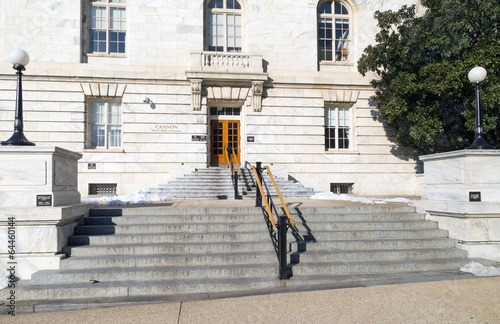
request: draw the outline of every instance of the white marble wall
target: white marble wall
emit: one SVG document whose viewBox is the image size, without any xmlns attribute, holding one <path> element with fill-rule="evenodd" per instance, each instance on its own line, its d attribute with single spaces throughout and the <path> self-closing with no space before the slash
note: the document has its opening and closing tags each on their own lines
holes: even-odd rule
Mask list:
<svg viewBox="0 0 500 324">
<path fill-rule="evenodd" d="M 15 78 L 11 65 L 6 58 L 11 48 L 22 47 L 32 56 L 24 77 L 25 134 L 39 146 L 54 145 L 82 153 L 78 167 L 80 192 L 86 197 L 89 183 L 117 183 L 119 194 L 148 189 L 169 181 L 171 169 L 184 163 L 193 167 L 206 167 L 208 160 L 208 143 L 190 141 L 192 135 L 207 135 L 209 118 L 206 105 L 199 111 L 192 111 L 191 85 L 185 75 L 190 68 L 191 53 L 203 51 L 203 1 L 135 1 L 127 4 L 127 52 L 124 58 L 91 56 L 81 58 L 80 3 L 70 0 L 28 2 L 0 2 L 0 18 L 7 12 L 22 15 L 22 19 L 0 19 L 0 62 L 0 136 L 6 139 L 10 136 L 14 116 Z M 369 85 L 370 77 L 363 78 L 356 71 L 356 62 L 366 45 L 374 41 L 376 22 L 372 17 L 375 10 L 397 9 L 403 4 L 413 4 L 417 0 L 373 1 L 359 0 L 348 2 L 353 14 L 353 63 L 338 65 L 323 65 L 318 69 L 316 54 L 316 2 L 258 1 L 242 1 L 244 12 L 244 53 L 263 55 L 269 79 L 265 82 L 261 113 L 253 111 L 250 97 L 243 102 L 242 129 L 243 159 L 251 162 L 260 161 L 282 166 L 293 176 L 308 185 L 328 191 L 330 183 L 354 183 L 354 193 L 362 195 L 419 195 L 418 179 L 415 174 L 415 159 L 408 151 L 397 149 L 390 131 L 385 129 L 369 99 L 374 93 Z M 123 128 L 123 146 L 120 150 L 102 151 L 85 149 L 86 97 L 89 87 L 110 87 L 117 84 L 122 88 Z M 325 102 L 331 100 L 349 101 L 354 108 L 352 151 L 332 153 L 324 151 L 323 111 Z M 158 125 L 176 125 L 178 131 L 169 133 L 156 131 Z M 154 108 L 142 102 L 146 96 L 155 103 Z M 255 136 L 255 143 L 245 143 L 246 136 Z M 207 85 L 218 87 L 217 81 L 211 80 Z M 96 169 L 88 169 L 88 163 L 96 163 Z M 228 73 L 224 82 L 231 82 L 232 75 Z"/>
</svg>

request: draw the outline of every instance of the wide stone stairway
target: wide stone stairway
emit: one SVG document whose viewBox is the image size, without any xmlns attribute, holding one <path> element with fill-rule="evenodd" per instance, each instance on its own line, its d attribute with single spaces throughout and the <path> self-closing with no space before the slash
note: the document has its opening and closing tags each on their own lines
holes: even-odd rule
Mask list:
<svg viewBox="0 0 500 324">
<path fill-rule="evenodd" d="M 82 225 L 78 226 L 63 252 L 67 257 L 61 261 L 61 269 L 40 271 L 32 275 L 31 279 L 18 282 L 16 289 L 18 312 L 27 312 L 88 307 L 144 302 L 203 299 L 307 289 L 322 289 L 341 286 L 361 286 L 367 284 L 441 279 L 453 276 L 468 277 L 458 269 L 468 262 L 465 251 L 455 248 L 456 241 L 448 238 L 446 231 L 439 230 L 436 223 L 427 221 L 411 207 L 403 204 L 381 205 L 358 205 L 330 207 L 304 207 L 299 203 L 289 205 L 297 226 L 288 230 L 289 263 L 294 275 L 288 280 L 277 280 L 278 261 L 261 208 L 252 207 L 205 207 L 183 208 L 166 205 L 141 207 L 129 206 L 121 208 L 102 207 L 93 209 Z M 1 296 L 5 300 L 6 289 Z"/>
<path fill-rule="evenodd" d="M 211 167 L 204 169 L 199 169 L 160 186 L 157 188 L 151 188 L 149 193 L 172 199 L 235 199 L 235 193 L 231 175 L 227 167 Z M 286 198 L 309 198 L 318 191 L 316 189 L 307 187 L 298 182 L 278 177 L 274 178 L 282 195 Z M 242 199 L 255 199 L 256 188 L 255 176 L 252 170 L 249 168 L 242 167 L 238 182 L 238 193 Z M 266 183 L 271 184 L 269 188 L 271 195 L 277 195 L 267 172 L 263 173 Z"/>
</svg>

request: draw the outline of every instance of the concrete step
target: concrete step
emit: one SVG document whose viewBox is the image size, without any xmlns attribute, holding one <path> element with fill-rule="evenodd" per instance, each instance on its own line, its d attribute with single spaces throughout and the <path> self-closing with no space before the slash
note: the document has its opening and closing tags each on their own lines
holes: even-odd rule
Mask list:
<svg viewBox="0 0 500 324">
<path fill-rule="evenodd" d="M 209 233 L 166 233 L 144 234 L 120 234 L 95 236 L 83 235 L 75 235 L 70 237 L 67 244 L 74 245 L 81 245 L 96 244 L 100 245 L 105 244 L 124 244 L 128 243 L 133 244 L 162 243 L 176 243 L 180 242 L 187 243 L 202 243 L 245 241 L 251 242 L 258 241 L 264 241 L 269 238 L 269 234 L 263 231 L 264 232 L 255 232 L 235 233 L 231 232 Z"/>
<path fill-rule="evenodd" d="M 305 225 L 312 224 L 336 222 L 362 222 L 360 221 L 374 222 L 383 221 L 381 222 L 398 221 L 410 222 L 413 221 L 424 221 L 424 215 L 412 212 L 381 212 L 377 213 L 360 213 L 338 214 L 314 214 L 305 216 L 301 216 L 293 213 L 290 214 L 296 223 L 301 223 Z"/>
<path fill-rule="evenodd" d="M 325 231 L 325 230 L 332 231 L 369 230 L 377 231 L 378 230 L 387 230 L 410 229 L 433 229 L 438 228 L 437 223 L 421 221 L 349 221 L 345 222 L 318 222 L 296 223 L 296 227 L 292 231 L 297 230 L 298 234 L 303 233 L 314 233 L 318 230 Z"/>
<path fill-rule="evenodd" d="M 469 262 L 466 258 L 446 258 L 444 259 L 427 259 L 415 260 L 411 259 L 389 260 L 363 261 L 327 262 L 321 263 L 317 262 L 299 263 L 293 265 L 292 270 L 294 275 L 351 275 L 393 273 L 403 273 L 427 271 L 450 271 L 454 270 L 458 271 L 462 266 Z"/>
<path fill-rule="evenodd" d="M 408 229 L 366 230 L 345 230 L 333 231 L 323 230 L 319 231 L 292 233 L 294 232 L 288 232 L 287 238 L 289 242 L 294 241 L 298 238 L 299 241 L 312 241 L 335 240 L 363 240 L 394 239 L 413 239 L 442 238 L 447 237 L 447 232 L 436 228 L 434 229 Z"/>
<path fill-rule="evenodd" d="M 402 260 L 406 259 L 413 260 L 438 259 L 455 258 L 453 259 L 466 258 L 467 254 L 466 251 L 453 248 L 416 248 L 414 249 L 380 249 L 382 250 L 373 249 L 349 251 L 331 251 L 325 250 L 301 252 L 293 252 L 289 254 L 289 259 L 292 264 L 305 263 L 309 265 L 320 262 L 341 262 L 391 260 Z"/>
<path fill-rule="evenodd" d="M 20 300 L 27 301 L 33 300 L 44 301 L 71 299 L 84 299 L 132 297 L 149 296 L 167 296 L 178 295 L 237 291 L 279 287 L 280 283 L 276 278 L 276 271 L 275 269 L 265 277 L 247 278 L 218 278 L 212 279 L 205 276 L 196 280 L 166 280 L 162 281 L 158 280 L 150 281 L 145 280 L 135 281 L 126 280 L 122 281 L 98 282 L 92 284 L 89 280 L 88 282 L 66 283 L 45 283 L 24 282 L 16 287 L 16 293 Z"/>
<path fill-rule="evenodd" d="M 425 239 L 421 238 L 409 239 L 388 239 L 366 240 L 324 240 L 319 243 L 312 241 L 293 241 L 289 242 L 290 249 L 289 250 L 294 252 L 299 251 L 303 252 L 326 251 L 339 251 L 372 250 L 395 249 L 409 249 L 442 248 L 454 248 L 457 242 L 456 240 L 445 237 L 441 238 L 429 238 Z"/>
<path fill-rule="evenodd" d="M 82 225 L 75 228 L 75 235 L 97 235 L 120 234 L 130 234 L 135 233 L 139 234 L 168 233 L 198 233 L 239 232 L 252 232 L 267 231 L 264 222 L 259 223 L 197 223 L 155 224 L 150 223 L 143 225 L 136 224 L 124 225 Z"/>
<path fill-rule="evenodd" d="M 222 223 L 226 224 L 231 223 L 236 224 L 234 223 L 262 224 L 263 220 L 262 214 L 258 215 L 195 215 L 191 216 L 181 215 L 175 215 L 165 216 L 161 215 L 143 216 L 93 216 L 85 218 L 85 225 L 135 225 L 158 224 L 165 224 L 169 225 L 174 224 L 207 224 Z"/>
<path fill-rule="evenodd" d="M 268 255 L 261 258 L 255 257 L 256 262 L 261 260 L 266 262 L 261 263 L 246 261 L 242 263 L 226 264 L 228 263 L 207 263 L 203 261 L 217 261 L 217 258 L 210 258 L 200 259 L 200 264 L 176 264 L 174 259 L 170 265 L 167 259 L 162 259 L 154 258 L 149 262 L 147 258 L 137 259 L 138 264 L 134 265 L 132 259 L 128 260 L 124 258 L 117 259 L 116 266 L 111 265 L 112 260 L 106 260 L 103 258 L 97 258 L 91 262 L 97 266 L 81 268 L 77 264 L 79 260 L 82 266 L 87 260 L 80 259 L 75 261 L 74 264 L 59 270 L 44 271 L 40 271 L 32 275 L 32 282 L 43 283 L 59 283 L 88 282 L 91 280 L 97 280 L 101 282 L 120 281 L 136 281 L 175 280 L 196 280 L 212 278 L 234 278 L 257 277 L 266 277 L 273 276 L 276 271 L 276 255 L 271 255 L 272 259 Z M 131 266 L 127 267 L 125 261 L 130 261 Z"/>
<path fill-rule="evenodd" d="M 247 252 L 233 251 L 222 253 L 212 253 L 196 254 L 192 253 L 167 255 L 163 254 L 131 255 L 115 255 L 85 256 L 81 257 L 73 256 L 61 262 L 61 269 L 83 269 L 106 268 L 131 268 L 181 266 L 202 266 L 206 267 L 211 265 L 262 264 L 267 263 L 274 264 L 277 259 L 275 251 L 268 248 L 266 250 L 257 252 Z"/>
<path fill-rule="evenodd" d="M 171 255 L 186 255 L 206 253 L 230 253 L 236 251 L 239 253 L 258 252 L 268 251 L 272 248 L 268 238 L 266 241 L 258 242 L 239 242 L 235 241 L 227 242 L 194 243 L 170 243 L 136 244 L 91 245 L 83 246 L 68 246 L 63 249 L 63 253 L 71 257 L 100 256 L 121 256 L 125 255 L 132 256 L 154 255 L 158 254 Z"/>
<path fill-rule="evenodd" d="M 85 225 L 130 225 L 163 224 L 167 225 L 182 224 L 235 224 L 240 223 L 251 224 L 262 224 L 263 217 L 262 212 L 260 215 L 256 214 L 248 215 L 223 215 L 204 217 L 200 215 L 188 216 L 181 215 L 173 216 L 153 215 L 155 216 L 130 216 L 126 217 L 118 216 L 94 216 L 85 218 Z M 340 227 L 363 222 L 371 224 L 375 223 L 388 224 L 399 222 L 411 224 L 407 226 L 413 226 L 418 223 L 425 224 L 424 226 L 435 228 L 436 224 L 433 222 L 423 221 L 421 216 L 414 214 L 402 214 L 398 216 L 387 214 L 380 214 L 378 215 L 354 215 L 350 216 L 342 215 L 315 215 L 312 221 L 302 221 L 299 217 L 294 217 L 298 230 L 301 231 L 310 229 L 323 228 L 325 224 L 341 224 L 339 225 L 331 225 L 330 228 Z"/>
<path fill-rule="evenodd" d="M 215 217 L 228 215 L 234 217 L 240 217 L 244 218 L 253 215 L 257 215 L 262 216 L 262 209 L 255 207 L 231 207 L 227 208 L 223 207 L 201 207 L 179 208 L 167 207 L 150 205 L 146 207 L 130 208 L 104 207 L 95 208 L 90 210 L 90 217 L 99 216 L 123 216 L 129 216 L 148 217 L 152 216 L 171 217 L 186 217 L 187 221 L 191 217 L 206 216 Z"/>
</svg>

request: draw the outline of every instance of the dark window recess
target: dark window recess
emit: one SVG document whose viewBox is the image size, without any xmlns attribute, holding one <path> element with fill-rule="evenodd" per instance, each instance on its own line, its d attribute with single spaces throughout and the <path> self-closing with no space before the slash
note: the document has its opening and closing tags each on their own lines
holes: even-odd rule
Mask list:
<svg viewBox="0 0 500 324">
<path fill-rule="evenodd" d="M 210 107 L 210 115 L 220 116 L 223 115 L 230 115 L 239 116 L 240 114 L 240 108 L 222 107 Z"/>
<path fill-rule="evenodd" d="M 89 184 L 89 195 L 108 196 L 115 196 L 116 192 L 117 184 Z"/>
<path fill-rule="evenodd" d="M 330 186 L 330 191 L 335 194 L 348 194 L 352 193 L 353 183 L 331 183 Z"/>
</svg>

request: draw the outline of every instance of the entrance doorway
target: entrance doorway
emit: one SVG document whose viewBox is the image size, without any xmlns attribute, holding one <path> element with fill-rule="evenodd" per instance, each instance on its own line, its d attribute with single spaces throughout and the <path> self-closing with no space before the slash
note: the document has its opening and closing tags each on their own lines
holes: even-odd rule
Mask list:
<svg viewBox="0 0 500 324">
<path fill-rule="evenodd" d="M 224 148 L 230 144 L 233 149 L 236 156 L 236 161 L 240 164 L 240 120 L 211 120 L 211 164 L 213 165 L 226 164 Z"/>
</svg>

